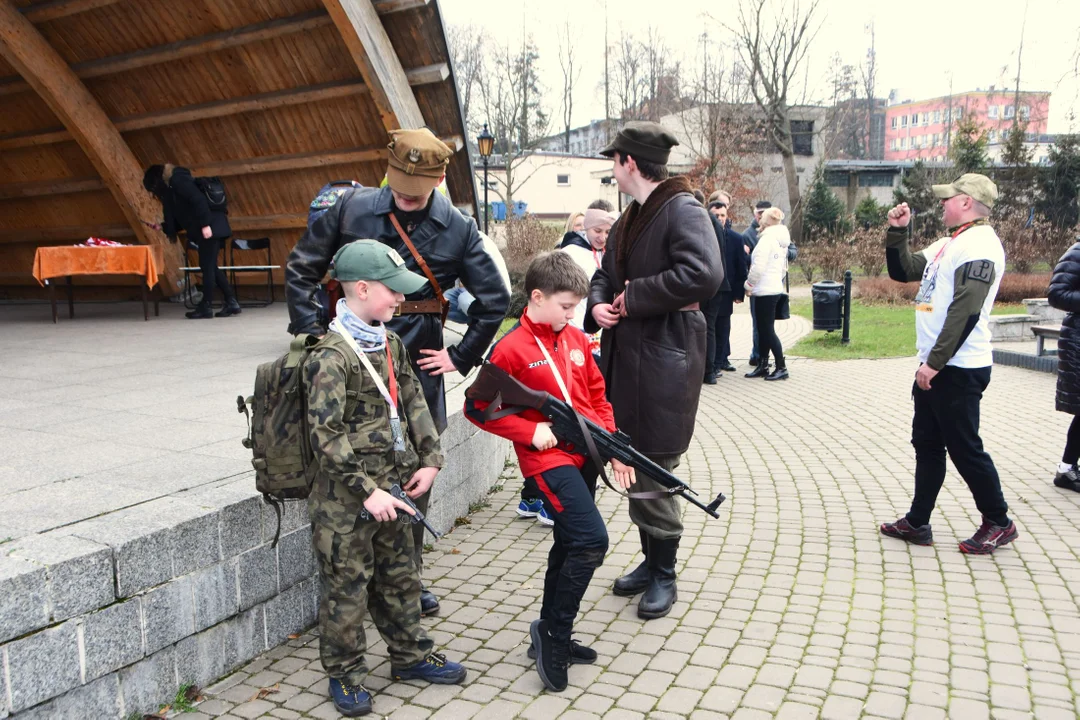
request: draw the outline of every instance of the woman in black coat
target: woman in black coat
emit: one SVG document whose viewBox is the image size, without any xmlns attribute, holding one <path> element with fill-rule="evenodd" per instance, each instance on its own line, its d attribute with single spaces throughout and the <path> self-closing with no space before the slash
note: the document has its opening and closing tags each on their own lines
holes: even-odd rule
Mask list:
<svg viewBox="0 0 1080 720">
<path fill-rule="evenodd" d="M 1058 344 L 1058 374 L 1056 398 L 1056 409 L 1074 416 L 1068 432 L 1065 449 L 1054 480 L 1056 486 L 1080 492 L 1080 473 L 1077 468 L 1077 462 L 1080 458 L 1080 242 L 1076 242 L 1060 259 L 1053 273 L 1048 292 L 1048 302 L 1052 307 L 1066 311 Z"/>
<path fill-rule="evenodd" d="M 197 185 L 189 169 L 170 164 L 149 166 L 144 175 L 143 186 L 161 201 L 164 217 L 161 228 L 167 236 L 174 240 L 181 229 L 186 231 L 189 243 L 197 245 L 200 268 L 203 280 L 203 301 L 193 310 L 185 315 L 190 319 L 206 319 L 214 317 L 212 304 L 215 287 L 221 290 L 225 303 L 216 316 L 223 317 L 239 314 L 241 309 L 223 271 L 217 265 L 218 254 L 225 241 L 232 235 L 226 212 L 211 209 L 208 199 Z"/>
<path fill-rule="evenodd" d="M 721 200 L 711 200 L 708 208 L 721 251 L 725 272 L 724 282 L 716 295 L 709 303 L 712 322 L 707 348 L 706 383 L 715 382 L 715 378 L 721 377 L 723 371 L 734 372 L 735 368 L 729 362 L 731 317 L 736 303 L 741 303 L 745 296 L 744 284 L 748 274 L 749 258 L 744 250 L 743 237 L 731 229 L 731 221 L 728 216 L 728 205 Z M 714 348 L 710 353 L 708 346 Z"/>
</svg>

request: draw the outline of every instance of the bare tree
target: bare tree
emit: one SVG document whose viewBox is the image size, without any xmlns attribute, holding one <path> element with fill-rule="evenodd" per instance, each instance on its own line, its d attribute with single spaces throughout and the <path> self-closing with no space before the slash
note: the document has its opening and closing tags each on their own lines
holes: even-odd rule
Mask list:
<svg viewBox="0 0 1080 720">
<path fill-rule="evenodd" d="M 500 163 L 506 172 L 503 178 L 495 177 L 504 184 L 502 188 L 492 188 L 510 206 L 515 194 L 542 165 L 535 166 L 529 173 L 519 173 L 522 163 L 535 153 L 542 141 L 548 134 L 550 118 L 541 103 L 543 96 L 537 66 L 539 55 L 531 38 L 527 38 L 518 51 L 497 43 L 488 43 L 491 54 L 488 60 L 488 72 L 481 77 L 479 85 L 483 111 L 490 130 L 495 137 L 496 168 Z"/>
<path fill-rule="evenodd" d="M 451 25 L 448 34 L 449 50 L 455 78 L 467 127 L 466 131 L 470 137 L 475 137 L 484 121 L 473 116 L 479 110 L 476 100 L 480 92 L 480 84 L 485 72 L 484 44 L 485 40 L 484 30 L 476 25 Z"/>
<path fill-rule="evenodd" d="M 675 114 L 675 130 L 681 129 L 680 140 L 695 162 L 688 174 L 696 185 L 707 191 L 722 188 L 741 200 L 757 194 L 754 180 L 763 161 L 764 136 L 748 84 L 746 69 L 737 62 L 729 66 L 719 48 L 712 43 L 706 32 L 701 37 L 700 62 L 694 62 L 685 87 L 688 107 Z"/>
<path fill-rule="evenodd" d="M 679 88 L 672 85 L 677 85 L 678 64 L 672 60 L 672 52 L 657 28 L 649 27 L 642 49 L 643 61 L 643 78 L 646 87 L 645 91 L 647 106 L 644 114 L 650 121 L 659 121 L 660 117 L 669 111 L 678 109 L 672 106 L 677 102 Z"/>
<path fill-rule="evenodd" d="M 620 37 L 614 52 L 612 74 L 613 92 L 621 118 L 625 120 L 645 119 L 642 114 L 648 91 L 648 80 L 645 73 L 647 59 L 645 49 L 631 34 L 624 31 Z"/>
<path fill-rule="evenodd" d="M 570 133 L 572 125 L 574 89 L 580 77 L 581 71 L 580 65 L 576 67 L 577 58 L 575 49 L 576 39 L 571 32 L 572 25 L 568 19 L 561 28 L 558 36 L 559 50 L 559 61 L 563 79 L 561 109 L 565 132 L 564 150 L 570 153 Z"/>
<path fill-rule="evenodd" d="M 771 141 L 781 156 L 791 210 L 791 226 L 794 237 L 801 237 L 802 204 L 793 146 L 789 98 L 795 91 L 793 80 L 802 72 L 808 72 L 807 54 L 820 26 L 816 16 L 820 0 L 782 0 L 771 17 L 765 12 L 771 0 L 740 0 L 737 16 L 733 23 L 724 23 L 725 28 L 734 36 L 741 59 L 749 70 L 753 97 L 764 116 L 765 127 Z"/>
</svg>

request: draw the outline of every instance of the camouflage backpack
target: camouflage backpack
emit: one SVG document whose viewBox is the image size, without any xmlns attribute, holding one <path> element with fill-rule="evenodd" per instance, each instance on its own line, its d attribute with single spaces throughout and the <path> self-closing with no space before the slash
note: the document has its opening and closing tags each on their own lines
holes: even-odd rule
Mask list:
<svg viewBox="0 0 1080 720">
<path fill-rule="evenodd" d="M 330 331 L 321 341 L 316 335 L 302 334 L 292 339 L 288 353 L 273 361 L 261 364 L 257 369 L 253 396 L 237 396 L 237 409 L 247 417 L 248 434 L 241 443 L 253 452 L 252 464 L 256 472 L 256 488 L 277 513 L 278 526 L 272 546 L 276 545 L 280 532 L 284 500 L 306 500 L 319 467 L 310 443 L 310 427 L 307 417 L 308 409 L 303 367 L 310 353 L 317 347 L 330 347 L 342 353 L 347 365 L 348 400 L 345 407 L 345 418 L 354 412 L 360 377 L 358 363 L 338 334 Z"/>
</svg>

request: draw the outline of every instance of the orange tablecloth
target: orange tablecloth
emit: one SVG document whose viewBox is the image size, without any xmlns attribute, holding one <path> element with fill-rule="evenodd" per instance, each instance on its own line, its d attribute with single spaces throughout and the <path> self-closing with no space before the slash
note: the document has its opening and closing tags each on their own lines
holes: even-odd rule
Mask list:
<svg viewBox="0 0 1080 720">
<path fill-rule="evenodd" d="M 162 257 L 159 248 L 143 245 L 108 247 L 56 246 L 37 248 L 34 260 L 33 275 L 43 286 L 46 279 L 66 276 L 104 274 L 131 274 L 144 276 L 148 287 L 154 287 L 158 281 L 158 269 L 162 264 Z"/>
</svg>

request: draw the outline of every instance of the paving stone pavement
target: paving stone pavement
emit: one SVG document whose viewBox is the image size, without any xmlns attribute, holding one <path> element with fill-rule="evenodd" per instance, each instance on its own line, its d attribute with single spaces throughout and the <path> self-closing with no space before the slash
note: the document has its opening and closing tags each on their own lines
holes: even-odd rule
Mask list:
<svg viewBox="0 0 1080 720">
<path fill-rule="evenodd" d="M 1050 485 L 1069 418 L 1053 411 L 1054 376 L 998 366 L 982 406 L 983 439 L 996 461 L 1021 537 L 989 558 L 961 555 L 955 543 L 971 534 L 979 519 L 966 487 L 951 468 L 934 517 L 935 547 L 912 547 L 878 534 L 877 525 L 904 512 L 910 499 L 913 453 L 910 442 L 912 358 L 831 363 L 794 359 L 787 382 L 767 383 L 729 374 L 703 392 L 696 435 L 679 473 L 704 495 L 721 491 L 729 495 L 717 521 L 686 509 L 686 533 L 680 550 L 679 599 L 669 617 L 644 623 L 636 617 L 634 600 L 612 596 L 611 581 L 638 563 L 637 538 L 621 498 L 603 489 L 597 498 L 611 536 L 611 550 L 584 598 L 576 637 L 600 653 L 596 666 L 572 666 L 567 692 L 546 693 L 526 653 L 528 624 L 537 616 L 550 531 L 513 515 L 520 481 L 512 465 L 487 506 L 436 544 L 428 559 L 427 581 L 442 598 L 442 614 L 424 621 L 442 651 L 471 669 L 466 685 L 455 688 L 391 682 L 384 644 L 377 640 L 370 651 L 376 715 L 397 718 L 672 718 L 760 720 L 887 718 L 895 720 L 1077 718 L 1080 657 L 1078 496 Z M 310 632 L 290 641 L 206 690 L 206 698 L 188 718 L 336 718 L 318 658 L 318 638 Z M 746 342 L 737 338 L 734 356 L 746 358 Z M 738 315 L 735 333 L 747 330 Z"/>
</svg>

